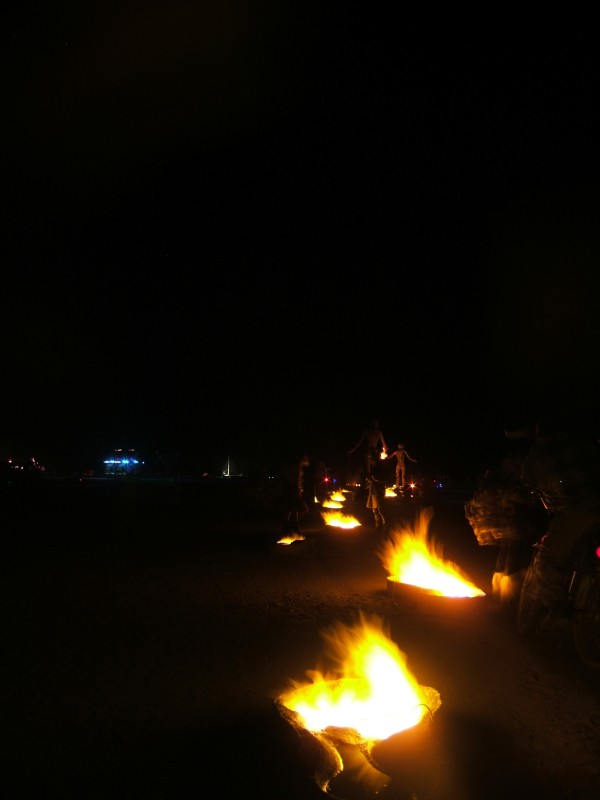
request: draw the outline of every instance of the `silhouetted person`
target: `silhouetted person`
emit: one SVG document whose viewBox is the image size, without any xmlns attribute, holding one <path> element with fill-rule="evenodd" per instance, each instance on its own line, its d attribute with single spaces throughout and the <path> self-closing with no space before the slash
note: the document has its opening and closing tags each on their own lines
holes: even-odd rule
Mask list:
<svg viewBox="0 0 600 800">
<path fill-rule="evenodd" d="M 550 515 L 550 522 L 540 553 L 539 589 L 541 598 L 549 613 L 541 624 L 541 628 L 552 628 L 565 618 L 567 597 L 566 574 L 575 544 L 579 539 L 600 526 L 600 449 L 595 431 L 587 430 L 574 420 L 564 421 L 550 420 L 536 424 L 533 444 L 524 461 L 521 473 L 523 483 L 539 494 Z"/>
<path fill-rule="evenodd" d="M 539 498 L 524 486 L 520 476 L 527 449 L 506 456 L 502 461 L 499 469 L 488 469 L 472 499 L 464 505 L 465 515 L 471 526 L 479 544 L 483 546 L 496 546 L 498 550 L 492 581 L 492 603 L 497 609 L 517 599 L 525 572 L 531 556 L 531 546 L 544 532 L 548 519 Z"/>
<path fill-rule="evenodd" d="M 375 465 L 380 457 L 380 452 L 387 452 L 387 446 L 383 434 L 379 428 L 379 422 L 376 418 L 369 422 L 367 427 L 363 432 L 358 442 L 349 452 L 350 455 L 360 449 L 362 454 L 365 471 L 366 476 L 372 475 Z"/>
<path fill-rule="evenodd" d="M 382 511 L 385 495 L 385 483 L 372 474 L 366 476 L 367 492 L 367 496 L 366 507 L 372 510 L 375 524 L 377 528 L 381 527 L 385 525 L 385 519 Z"/>
<path fill-rule="evenodd" d="M 306 454 L 302 454 L 298 459 L 284 467 L 281 474 L 281 492 L 280 496 L 281 520 L 281 535 L 300 534 L 299 521 L 299 514 L 309 509 L 305 496 L 305 469 L 310 465 L 310 459 Z"/>
<path fill-rule="evenodd" d="M 388 456 L 389 459 L 396 458 L 395 475 L 395 489 L 402 489 L 406 483 L 406 459 L 417 464 L 417 460 L 415 459 L 407 452 L 403 443 L 398 443 L 397 449 Z"/>
</svg>

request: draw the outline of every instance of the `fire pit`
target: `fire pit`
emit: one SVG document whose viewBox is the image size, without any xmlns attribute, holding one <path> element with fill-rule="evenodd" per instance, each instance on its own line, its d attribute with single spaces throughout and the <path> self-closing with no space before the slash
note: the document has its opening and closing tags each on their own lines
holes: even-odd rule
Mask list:
<svg viewBox="0 0 600 800">
<path fill-rule="evenodd" d="M 420 512 L 414 524 L 393 532 L 378 548 L 377 554 L 388 573 L 387 584 L 388 594 L 395 599 L 411 599 L 420 603 L 431 598 L 442 598 L 455 601 L 485 597 L 485 593 L 471 582 L 457 565 L 444 559 L 441 550 L 429 536 L 429 524 L 433 514 L 432 509 L 425 509 Z"/>
<path fill-rule="evenodd" d="M 387 593 L 393 604 L 410 611 L 428 615 L 459 616 L 465 614 L 469 616 L 474 612 L 478 613 L 486 608 L 487 596 L 483 595 L 474 597 L 453 597 L 437 594 L 421 587 L 400 582 L 388 576 L 387 581 Z"/>
<path fill-rule="evenodd" d="M 361 526 L 361 524 L 353 515 L 344 513 L 337 511 L 322 511 L 321 515 L 325 524 L 332 527 L 345 530 L 352 530 Z"/>
<path fill-rule="evenodd" d="M 347 790 L 342 788 L 348 782 L 362 784 L 361 797 L 366 797 L 363 789 L 374 792 L 373 797 L 389 782 L 389 775 L 379 764 L 375 754 L 380 743 L 409 730 L 402 741 L 426 741 L 434 714 L 441 705 L 441 698 L 436 689 L 419 685 L 406 666 L 406 657 L 388 636 L 382 620 L 375 616 L 369 620 L 361 614 L 355 627 L 339 625 L 322 634 L 328 644 L 330 657 L 338 668 L 333 672 L 307 671 L 308 681 L 304 683 L 292 682 L 292 687 L 276 699 L 275 707 L 296 731 L 302 752 L 311 758 L 310 768 L 317 784 L 322 790 L 336 797 L 347 796 Z M 385 747 L 381 752 L 385 761 Z"/>
</svg>

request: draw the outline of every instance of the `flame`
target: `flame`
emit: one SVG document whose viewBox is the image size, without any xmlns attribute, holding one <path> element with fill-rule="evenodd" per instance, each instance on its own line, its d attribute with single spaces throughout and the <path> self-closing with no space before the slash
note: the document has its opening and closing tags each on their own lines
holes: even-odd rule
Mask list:
<svg viewBox="0 0 600 800">
<path fill-rule="evenodd" d="M 292 688 L 281 697 L 282 704 L 299 715 L 303 726 L 314 733 L 320 733 L 331 727 L 355 730 L 366 742 L 380 740 L 417 725 L 428 711 L 432 713 L 442 704 L 438 692 L 428 687 L 421 687 L 407 667 L 406 656 L 389 637 L 382 619 L 376 616 L 369 619 L 360 613 L 358 622 L 352 628 L 339 623 L 321 634 L 328 646 L 328 654 L 335 667 L 334 672 L 307 671 L 308 683 L 291 682 Z"/>
<path fill-rule="evenodd" d="M 344 514 L 338 511 L 328 511 L 320 513 L 326 525 L 347 529 L 351 529 L 360 526 L 360 522 L 354 517 L 352 515 Z"/>
<path fill-rule="evenodd" d="M 393 487 L 386 487 L 385 493 L 385 497 L 395 497 L 398 495 L 394 491 Z"/>
<path fill-rule="evenodd" d="M 494 572 L 492 576 L 492 595 L 501 602 L 505 602 L 513 600 L 517 598 L 523 578 L 523 574 L 519 573 L 509 574 Z"/>
<path fill-rule="evenodd" d="M 380 453 L 380 458 L 381 460 L 385 460 L 387 458 L 387 454 L 385 450 L 382 450 Z"/>
<path fill-rule="evenodd" d="M 277 544 L 287 545 L 291 544 L 296 541 L 301 541 L 306 540 L 304 536 L 300 534 L 291 534 L 283 537 L 277 541 Z"/>
<path fill-rule="evenodd" d="M 337 492 L 332 492 L 330 495 L 330 499 L 333 501 L 341 502 L 345 502 L 346 498 L 342 492 L 336 491 Z"/>
<path fill-rule="evenodd" d="M 473 597 L 484 596 L 484 592 L 471 583 L 458 566 L 442 558 L 441 550 L 435 553 L 435 545 L 429 538 L 428 529 L 433 513 L 432 508 L 421 510 L 412 529 L 410 526 L 391 533 L 389 538 L 378 547 L 377 554 L 392 580 L 421 587 L 436 595 L 451 597 Z"/>
<path fill-rule="evenodd" d="M 322 502 L 322 507 L 327 508 L 339 509 L 343 507 L 343 505 L 341 502 L 335 501 L 331 499 L 327 499 Z"/>
</svg>

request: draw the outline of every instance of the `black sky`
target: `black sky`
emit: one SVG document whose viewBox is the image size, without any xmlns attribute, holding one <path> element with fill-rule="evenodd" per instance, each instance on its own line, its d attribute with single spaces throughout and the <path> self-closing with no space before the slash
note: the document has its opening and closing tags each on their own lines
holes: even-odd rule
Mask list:
<svg viewBox="0 0 600 800">
<path fill-rule="evenodd" d="M 598 260 L 598 50 L 585 21 L 526 31 L 507 20 L 482 20 L 479 28 L 437 27 L 319 4 L 183 2 L 159 4 L 57 4 L 35 14 L 22 5 L 10 18 L 5 50 L 10 71 L 5 153 L 8 197 L 5 302 L 5 383 L 0 450 L 34 449 L 49 461 L 63 452 L 89 459 L 116 446 L 195 450 L 213 465 L 228 453 L 243 463 L 300 445 L 333 459 L 354 444 L 368 418 L 378 416 L 391 443 L 401 438 L 431 461 L 478 458 L 508 420 L 542 404 L 575 407 L 596 404 L 599 326 L 594 287 Z"/>
</svg>

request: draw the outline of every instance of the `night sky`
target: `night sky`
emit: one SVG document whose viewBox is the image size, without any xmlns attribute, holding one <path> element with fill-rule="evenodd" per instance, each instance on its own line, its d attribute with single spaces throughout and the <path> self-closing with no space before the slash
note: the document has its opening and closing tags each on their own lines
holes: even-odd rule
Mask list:
<svg viewBox="0 0 600 800">
<path fill-rule="evenodd" d="M 185 451 L 213 471 L 229 456 L 243 469 L 302 447 L 329 461 L 343 460 L 369 419 L 377 416 L 390 446 L 401 440 L 430 467 L 479 464 L 501 443 L 504 426 L 543 407 L 573 410 L 597 405 L 600 326 L 595 288 L 599 254 L 598 48 L 588 20 L 526 29 L 505 18 L 427 25 L 334 4 L 172 1 L 168 3 L 55 4 L 34 13 L 25 4 L 9 15 L 4 44 L 8 78 L 4 138 L 6 225 L 3 290 L 4 355 L 0 455 L 33 452 L 48 463 L 79 459 L 88 464 L 119 446 L 139 448 L 142 453 Z"/>
</svg>

